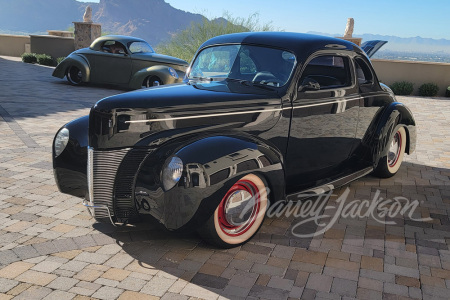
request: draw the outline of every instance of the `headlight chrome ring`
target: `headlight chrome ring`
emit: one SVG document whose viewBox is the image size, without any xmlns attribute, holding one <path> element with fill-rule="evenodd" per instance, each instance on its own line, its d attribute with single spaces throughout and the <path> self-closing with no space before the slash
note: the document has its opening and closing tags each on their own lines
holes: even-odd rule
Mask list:
<svg viewBox="0 0 450 300">
<path fill-rule="evenodd" d="M 162 181 L 165 192 L 166 191 L 170 190 L 172 188 L 178 183 L 182 176 L 183 168 L 183 163 L 181 159 L 179 157 L 173 156 L 167 160 L 162 171 Z"/>
<path fill-rule="evenodd" d="M 168 69 L 171 76 L 175 78 L 176 79 L 180 78 L 179 77 L 177 72 L 171 67 L 168 68 Z"/>
<path fill-rule="evenodd" d="M 57 157 L 63 152 L 67 145 L 69 140 L 69 130 L 66 128 L 62 128 L 57 134 L 55 138 L 54 145 L 55 157 Z"/>
</svg>

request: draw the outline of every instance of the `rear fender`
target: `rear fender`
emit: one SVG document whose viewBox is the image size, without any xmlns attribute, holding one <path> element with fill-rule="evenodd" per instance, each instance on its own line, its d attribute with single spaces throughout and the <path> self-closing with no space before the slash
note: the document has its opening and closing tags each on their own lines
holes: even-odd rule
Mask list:
<svg viewBox="0 0 450 300">
<path fill-rule="evenodd" d="M 416 139 L 416 124 L 413 116 L 410 110 L 404 105 L 398 102 L 394 102 L 383 112 L 375 132 L 373 141 L 374 157 L 374 163 L 378 162 L 380 158 L 387 155 L 389 148 L 388 144 L 393 131 L 398 129 L 399 125 L 405 128 L 408 137 L 405 152 L 411 154 L 415 151 Z"/>
<path fill-rule="evenodd" d="M 71 66 L 75 66 L 81 70 L 82 72 L 82 81 L 85 82 L 89 82 L 90 80 L 90 66 L 88 61 L 83 55 L 79 54 L 74 54 L 72 53 L 60 63 L 58 65 L 55 69 L 52 75 L 59 78 L 64 78 L 65 75 L 66 77 L 67 72 Z"/>
</svg>

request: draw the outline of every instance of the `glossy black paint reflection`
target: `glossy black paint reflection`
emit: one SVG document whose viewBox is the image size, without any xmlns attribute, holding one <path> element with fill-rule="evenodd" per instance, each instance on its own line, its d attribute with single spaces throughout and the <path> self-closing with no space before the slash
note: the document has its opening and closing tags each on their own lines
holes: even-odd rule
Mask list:
<svg viewBox="0 0 450 300">
<path fill-rule="evenodd" d="M 261 45 L 290 50 L 297 55 L 297 68 L 287 84 L 281 88 L 253 86 L 231 81 L 211 82 L 193 82 L 152 88 L 105 98 L 94 105 L 89 116 L 65 125 L 70 131 L 70 143 L 62 155 L 54 159 L 55 177 L 61 191 L 81 197 L 86 190 L 86 148 L 87 144 L 101 155 L 102 151 L 130 149 L 118 167 L 121 171 L 114 175 L 114 199 L 105 199 L 114 202 L 117 210 L 128 207 L 139 215 L 151 215 L 171 230 L 197 229 L 214 211 L 227 190 L 238 180 L 247 174 L 255 173 L 267 183 L 270 201 L 285 199 L 291 194 L 332 182 L 344 185 L 343 177 L 355 179 L 350 174 L 362 174 L 375 166 L 380 157 L 386 154 L 390 136 L 399 124 L 406 127 L 408 136 L 407 153 L 413 153 L 416 143 L 415 121 L 410 111 L 397 101 L 389 89 L 380 85 L 370 62 L 362 50 L 353 44 L 339 39 L 290 33 L 243 33 L 214 38 L 203 44 L 203 48 L 218 44 L 241 43 Z M 348 60 L 349 81 L 342 85 L 319 90 L 301 90 L 301 85 L 308 62 L 320 55 L 338 55 Z M 162 169 L 166 161 L 176 155 L 183 161 L 183 174 L 177 185 L 166 191 L 161 182 Z M 358 59 L 364 66 L 368 80 L 361 80 L 355 66 Z M 131 159 L 134 167 L 128 168 Z"/>
<path fill-rule="evenodd" d="M 211 135 L 209 136 L 197 137 L 189 142 L 163 146 L 145 160 L 141 167 L 136 180 L 135 194 L 139 197 L 137 201 L 140 205 L 140 213 L 149 213 L 163 223 L 168 229 L 179 229 L 189 222 L 195 216 L 195 223 L 199 224 L 206 220 L 214 211 L 223 196 L 220 192 L 223 186 L 227 186 L 250 172 L 259 174 L 269 183 L 269 198 L 274 199 L 280 199 L 284 192 L 284 174 L 281 162 L 282 155 L 274 148 L 252 137 L 236 136 Z M 173 155 L 179 157 L 185 165 L 185 170 L 179 184 L 169 191 L 165 191 L 160 180 L 163 163 Z M 151 209 L 145 209 L 145 202 L 149 203 Z"/>
<path fill-rule="evenodd" d="M 67 128 L 69 131 L 69 140 L 68 144 L 62 153 L 56 159 L 55 156 L 54 146 L 52 150 L 54 175 L 57 186 L 61 192 L 73 195 L 79 197 L 84 197 L 87 191 L 87 179 L 86 175 L 87 163 L 87 155 L 88 137 L 85 133 L 88 131 L 89 117 L 87 116 L 83 116 L 68 123 L 61 128 Z"/>
</svg>

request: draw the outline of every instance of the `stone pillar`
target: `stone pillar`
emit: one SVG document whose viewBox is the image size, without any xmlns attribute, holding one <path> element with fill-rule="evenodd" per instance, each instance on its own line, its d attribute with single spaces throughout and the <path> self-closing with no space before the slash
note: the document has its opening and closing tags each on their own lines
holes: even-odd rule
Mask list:
<svg viewBox="0 0 450 300">
<path fill-rule="evenodd" d="M 83 48 L 89 47 L 93 41 L 97 38 L 101 36 L 101 25 L 99 24 L 83 22 L 73 22 L 75 31 L 74 33 L 75 35 L 74 45 L 76 50 Z"/>
</svg>

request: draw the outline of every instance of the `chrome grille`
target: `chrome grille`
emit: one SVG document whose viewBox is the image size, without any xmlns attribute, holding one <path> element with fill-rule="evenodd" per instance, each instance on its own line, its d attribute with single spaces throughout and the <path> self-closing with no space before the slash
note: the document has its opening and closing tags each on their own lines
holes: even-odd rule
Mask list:
<svg viewBox="0 0 450 300">
<path fill-rule="evenodd" d="M 114 218 L 113 200 L 114 198 L 114 184 L 118 168 L 123 160 L 123 159 L 130 149 L 128 148 L 119 150 L 101 151 L 95 151 L 89 148 L 88 153 L 88 171 L 89 199 L 96 206 L 107 206 L 111 212 Z M 94 208 L 94 218 L 104 218 L 108 217 L 108 210 L 100 208 Z"/>
<path fill-rule="evenodd" d="M 118 222 L 123 223 L 127 221 L 133 222 L 138 216 L 138 213 L 135 207 L 134 200 L 134 181 L 140 165 L 152 150 L 148 149 L 131 149 L 124 158 L 117 172 L 116 180 L 114 188 L 114 194 L 115 200 L 114 211 Z"/>
</svg>

